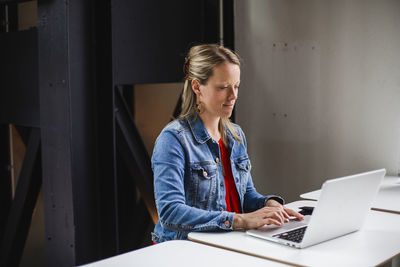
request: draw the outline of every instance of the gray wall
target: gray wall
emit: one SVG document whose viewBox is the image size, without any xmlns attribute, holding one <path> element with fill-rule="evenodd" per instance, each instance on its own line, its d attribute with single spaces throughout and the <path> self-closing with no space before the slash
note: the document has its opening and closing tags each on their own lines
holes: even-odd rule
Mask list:
<svg viewBox="0 0 400 267">
<path fill-rule="evenodd" d="M 317 1 L 305 0 L 240 0 L 235 2 L 235 36 L 236 48 L 243 60 L 241 83 L 237 108 L 237 121 L 246 133 L 250 158 L 253 166 L 252 173 L 256 186 L 261 193 L 279 193 L 289 201 L 298 199 L 299 194 L 319 188 L 324 180 L 349 174 L 385 167 L 390 175 L 398 175 L 400 165 L 400 43 L 400 0 Z"/>
</svg>

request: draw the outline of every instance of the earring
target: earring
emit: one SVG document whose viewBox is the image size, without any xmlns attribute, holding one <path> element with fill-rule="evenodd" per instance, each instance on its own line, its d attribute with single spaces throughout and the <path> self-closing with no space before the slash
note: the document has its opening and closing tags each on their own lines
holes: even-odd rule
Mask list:
<svg viewBox="0 0 400 267">
<path fill-rule="evenodd" d="M 196 102 L 196 111 L 198 115 L 202 114 L 204 111 L 204 107 L 202 102 L 200 100 L 197 104 Z"/>
</svg>

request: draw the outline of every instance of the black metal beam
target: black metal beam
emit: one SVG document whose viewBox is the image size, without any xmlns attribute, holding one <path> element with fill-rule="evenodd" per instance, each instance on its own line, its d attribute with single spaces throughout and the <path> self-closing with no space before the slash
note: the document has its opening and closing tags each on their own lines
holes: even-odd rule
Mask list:
<svg viewBox="0 0 400 267">
<path fill-rule="evenodd" d="M 138 187 L 142 196 L 148 211 L 154 223 L 158 222 L 158 217 L 155 205 L 153 185 L 153 173 L 151 168 L 151 164 L 149 156 L 142 141 L 140 134 L 136 127 L 127 105 L 123 98 L 120 88 L 115 88 L 115 112 L 116 122 L 121 134 L 118 139 L 117 144 L 118 151 L 123 155 L 122 159 L 126 161 L 127 168 L 131 173 L 133 179 L 135 179 L 135 183 Z"/>
<path fill-rule="evenodd" d="M 0 4 L 0 33 L 6 32 L 6 6 Z"/>
<path fill-rule="evenodd" d="M 94 261 L 107 255 L 114 255 L 116 251 L 109 252 L 108 247 L 115 248 L 115 215 L 111 214 L 110 219 L 103 215 L 103 209 L 115 211 L 113 191 L 111 187 L 111 195 L 107 195 L 110 191 L 103 186 L 104 181 L 113 183 L 113 173 L 102 173 L 103 167 L 97 165 L 99 154 L 103 153 L 97 129 L 102 130 L 102 118 L 97 118 L 97 111 L 105 108 L 96 104 L 99 89 L 103 86 L 98 75 L 105 74 L 98 71 L 103 61 L 96 61 L 97 57 L 102 58 L 99 47 L 105 36 L 100 36 L 94 29 L 100 26 L 96 23 L 102 19 L 98 13 L 97 5 L 104 5 L 108 1 L 56 0 L 52 1 L 38 1 L 39 86 L 40 90 L 40 114 L 42 134 L 43 168 L 43 180 L 46 236 L 46 261 L 49 266 L 72 266 Z M 112 222 L 111 229 L 109 224 L 104 225 L 103 220 Z M 111 237 L 108 241 L 104 239 L 103 235 Z M 112 122 L 110 122 L 110 131 L 112 134 Z M 112 139 L 106 141 L 112 146 Z M 111 108 L 108 115 L 112 117 Z M 100 161 L 106 165 L 111 163 Z"/>
<path fill-rule="evenodd" d="M 8 1 L 0 0 L 0 33 L 3 32 L 11 32 L 18 31 L 18 3 L 15 1 Z"/>
<path fill-rule="evenodd" d="M 51 266 L 68 266 L 86 263 L 118 254 L 118 215 L 116 203 L 115 158 L 113 118 L 113 101 L 111 57 L 111 6 L 109 1 L 54 0 L 54 1 L 38 1 L 39 80 L 41 105 L 40 110 L 42 133 L 42 145 L 43 153 L 45 218 L 47 241 L 47 263 Z"/>
<path fill-rule="evenodd" d="M 14 3 L 16 2 L 7 4 L 8 12 L 8 32 L 13 32 L 18 31 L 18 3 Z"/>
<path fill-rule="evenodd" d="M 116 113 L 116 134 L 117 158 L 117 174 L 118 196 L 119 240 L 119 249 L 120 253 L 126 252 L 146 246 L 151 245 L 151 236 L 148 228 L 153 228 L 158 218 L 154 204 L 152 180 L 152 172 L 149 177 L 144 177 L 144 173 L 150 164 L 150 160 L 145 149 L 142 141 L 133 122 L 132 107 L 127 104 L 132 101 L 126 101 L 126 98 L 132 99 L 130 93 L 133 91 L 131 86 L 121 86 L 117 92 L 115 109 Z M 137 157 L 141 157 L 142 162 L 138 161 Z M 135 192 L 138 187 L 139 191 Z"/>
<path fill-rule="evenodd" d="M 99 184 L 99 198 L 98 202 L 99 210 L 99 248 L 101 252 L 101 258 L 111 257 L 119 253 L 119 231 L 117 199 L 116 162 L 116 154 L 114 130 L 114 117 L 112 69 L 111 27 L 111 1 L 107 0 L 93 1 L 94 16 L 93 21 L 93 31 L 94 37 L 92 54 L 93 52 L 94 80 L 94 88 L 93 97 L 96 101 L 96 117 L 94 120 L 96 123 L 96 130 L 95 137 L 97 150 L 95 154 L 97 165 L 95 173 Z"/>
<path fill-rule="evenodd" d="M 48 266 L 76 266 L 75 239 L 75 222 L 73 202 L 72 171 L 71 108 L 71 99 L 70 62 L 68 40 L 68 7 L 64 1 L 43 1 L 38 4 L 38 42 L 39 74 L 41 131 L 42 142 L 43 190 L 45 217 L 46 247 L 46 259 Z"/>
<path fill-rule="evenodd" d="M 37 28 L 32 28 L 26 31 L 5 33 L 0 34 L 0 78 L 2 89 L 0 92 L 0 123 L 11 123 L 31 127 L 40 127 L 39 104 L 38 75 L 37 36 Z"/>
<path fill-rule="evenodd" d="M 40 131 L 38 128 L 34 128 L 31 133 L 27 147 L 25 156 L 17 186 L 16 191 L 7 220 L 1 248 L 0 266 L 18 266 L 22 255 L 25 243 L 29 230 L 33 212 L 41 186 L 40 145 Z"/>
<path fill-rule="evenodd" d="M 118 152 L 117 155 L 118 193 L 118 211 L 119 223 L 118 227 L 119 231 L 119 252 L 122 253 L 141 248 L 152 244 L 151 239 L 151 233 L 145 229 L 154 228 L 154 225 L 148 212 L 140 192 L 137 190 L 135 177 L 141 175 L 138 166 L 133 161 L 135 160 L 130 157 L 129 149 L 123 139 L 124 138 L 118 126 L 116 130 Z"/>
<path fill-rule="evenodd" d="M 9 129 L 9 125 L 0 124 L 0 201 L 2 209 L 2 216 L 0 216 L 0 239 L 1 241 L 4 233 L 8 215 L 11 206 L 12 198 L 11 178 L 10 171 L 10 148 Z"/>
</svg>

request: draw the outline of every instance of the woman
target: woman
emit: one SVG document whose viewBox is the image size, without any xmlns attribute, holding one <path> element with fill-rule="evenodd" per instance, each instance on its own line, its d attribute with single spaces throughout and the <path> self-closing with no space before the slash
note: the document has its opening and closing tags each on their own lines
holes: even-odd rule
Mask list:
<svg viewBox="0 0 400 267">
<path fill-rule="evenodd" d="M 152 156 L 152 166 L 154 174 L 154 187 L 156 204 L 160 220 L 155 227 L 152 237 L 155 243 L 176 239 L 186 239 L 190 231 L 210 231 L 258 228 L 266 224 L 281 225 L 289 220 L 289 215 L 303 220 L 302 215 L 283 206 L 283 199 L 275 195 L 262 196 L 255 190 L 250 173 L 251 166 L 247 153 L 246 139 L 240 127 L 229 121 L 238 93 L 240 81 L 240 63 L 237 55 L 225 47 L 207 44 L 191 47 L 184 65 L 185 81 L 182 99 L 182 111 L 180 117 L 165 127 L 157 139 Z"/>
</svg>

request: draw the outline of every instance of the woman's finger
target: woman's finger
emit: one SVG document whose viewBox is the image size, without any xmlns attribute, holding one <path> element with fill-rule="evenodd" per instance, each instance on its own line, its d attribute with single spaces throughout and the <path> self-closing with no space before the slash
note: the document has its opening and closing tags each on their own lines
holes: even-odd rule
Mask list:
<svg viewBox="0 0 400 267">
<path fill-rule="evenodd" d="M 263 223 L 268 225 L 272 224 L 280 226 L 284 223 L 282 223 L 272 218 L 267 218 L 266 220 L 265 218 L 265 223 Z"/>
<path fill-rule="evenodd" d="M 286 213 L 292 216 L 294 216 L 300 220 L 303 220 L 304 218 L 305 217 L 301 214 L 291 209 L 287 208 L 285 208 Z"/>
<path fill-rule="evenodd" d="M 286 208 L 282 205 L 278 203 L 277 204 L 279 205 L 266 207 L 267 209 L 265 210 L 272 210 L 272 209 L 276 211 L 279 211 L 280 212 L 280 216 L 282 217 L 285 222 L 289 221 L 290 215 L 286 212 Z"/>
<path fill-rule="evenodd" d="M 285 211 L 287 210 L 283 209 L 282 213 L 285 219 L 289 219 L 290 217 L 290 215 Z"/>
<path fill-rule="evenodd" d="M 280 221 L 278 222 L 284 223 L 285 221 L 285 219 L 281 211 L 276 211 L 274 212 L 267 217 L 271 218 L 275 218 L 273 219 Z"/>
<path fill-rule="evenodd" d="M 279 211 L 278 213 L 281 218 L 282 218 L 282 222 L 288 222 L 289 220 L 287 216 L 286 211 L 285 213 L 282 209 L 282 211 Z"/>
</svg>

